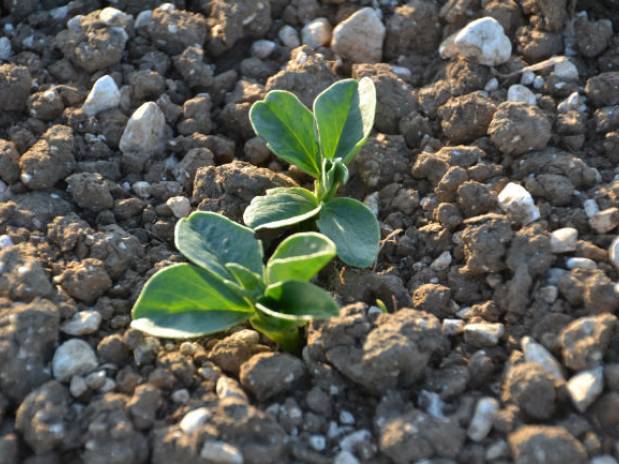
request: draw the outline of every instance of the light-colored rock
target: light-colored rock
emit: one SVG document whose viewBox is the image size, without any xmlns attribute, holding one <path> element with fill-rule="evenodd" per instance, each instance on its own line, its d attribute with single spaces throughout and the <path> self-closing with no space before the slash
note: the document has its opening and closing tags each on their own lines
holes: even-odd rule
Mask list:
<svg viewBox="0 0 619 464">
<path fill-rule="evenodd" d="M 5 61 L 9 59 L 12 55 L 12 48 L 10 40 L 6 37 L 0 37 L 0 61 Z"/>
<path fill-rule="evenodd" d="M 604 234 L 609 232 L 616 228 L 619 224 L 619 208 L 611 207 L 593 214 L 589 220 L 589 224 L 596 232 L 600 234 Z"/>
<path fill-rule="evenodd" d="M 613 457 L 609 455 L 602 455 L 594 457 L 590 460 L 590 464 L 617 464 L 617 460 Z"/>
<path fill-rule="evenodd" d="M 344 425 L 353 425 L 355 422 L 355 418 L 353 414 L 346 410 L 341 410 L 339 416 L 339 422 Z"/>
<path fill-rule="evenodd" d="M 498 200 L 499 206 L 521 224 L 526 225 L 540 218 L 540 214 L 539 210 L 535 204 L 532 196 L 525 188 L 518 184 L 510 182 L 502 189 L 498 196 Z"/>
<path fill-rule="evenodd" d="M 366 429 L 361 429 L 347 435 L 341 440 L 339 444 L 341 449 L 345 451 L 353 452 L 360 443 L 368 442 L 372 442 L 372 435 L 370 431 Z"/>
<path fill-rule="evenodd" d="M 191 205 L 190 201 L 187 197 L 183 196 L 175 196 L 169 198 L 166 202 L 166 204 L 170 209 L 176 218 L 182 218 L 188 216 L 191 211 Z"/>
<path fill-rule="evenodd" d="M 331 46 L 334 52 L 343 58 L 354 63 L 373 63 L 382 61 L 382 50 L 385 33 L 385 27 L 376 11 L 369 7 L 366 7 L 359 10 L 345 20 L 338 24 L 333 31 Z"/>
<path fill-rule="evenodd" d="M 566 81 L 578 81 L 579 77 L 578 68 L 567 58 L 561 61 L 560 61 L 554 65 L 553 70 L 555 76 L 561 80 Z"/>
<path fill-rule="evenodd" d="M 103 111 L 117 107 L 120 103 L 120 99 L 121 97 L 119 89 L 114 79 L 109 75 L 105 75 L 98 79 L 94 84 L 87 98 L 82 107 L 82 109 L 87 116 L 92 117 Z"/>
<path fill-rule="evenodd" d="M 526 86 L 528 85 L 532 85 L 536 77 L 535 73 L 529 70 L 526 70 L 522 72 L 522 73 L 520 81 L 521 84 Z"/>
<path fill-rule="evenodd" d="M 131 116 L 120 139 L 119 148 L 124 153 L 138 152 L 139 153 L 155 153 L 160 151 L 163 147 L 163 138 L 165 131 L 165 118 L 163 113 L 155 102 L 147 102 L 140 106 Z"/>
<path fill-rule="evenodd" d="M 211 414 L 207 407 L 202 407 L 195 409 L 188 412 L 184 415 L 179 424 L 180 429 L 187 434 L 191 434 L 207 422 L 207 421 L 211 416 Z"/>
<path fill-rule="evenodd" d="M 104 7 L 99 14 L 99 19 L 104 23 L 109 26 L 116 27 L 120 27 L 126 30 L 134 23 L 133 17 L 130 15 L 119 10 L 119 9 L 112 7 Z"/>
<path fill-rule="evenodd" d="M 432 262 L 430 266 L 432 270 L 439 271 L 443 271 L 449 268 L 452 261 L 452 256 L 450 251 L 444 251 Z"/>
<path fill-rule="evenodd" d="M 90 334 L 95 332 L 98 330 L 102 320 L 102 316 L 98 311 L 92 310 L 86 310 L 75 313 L 71 319 L 67 321 L 60 327 L 61 331 L 69 335 L 78 336 Z"/>
<path fill-rule="evenodd" d="M 526 361 L 538 364 L 549 374 L 559 382 L 563 382 L 564 378 L 561 366 L 554 356 L 542 345 L 536 342 L 529 337 L 524 337 L 521 341 L 521 345 L 524 355 Z"/>
<path fill-rule="evenodd" d="M 203 445 L 200 455 L 209 462 L 220 464 L 243 464 L 244 460 L 241 451 L 236 447 L 223 441 L 213 440 L 206 440 Z"/>
<path fill-rule="evenodd" d="M 326 439 L 324 435 L 311 435 L 308 440 L 311 447 L 312 448 L 316 451 L 320 452 L 325 450 L 326 446 Z"/>
<path fill-rule="evenodd" d="M 447 318 L 442 320 L 442 332 L 444 335 L 451 336 L 459 335 L 463 331 L 465 323 L 462 319 L 455 319 Z"/>
<path fill-rule="evenodd" d="M 613 241 L 609 247 L 609 258 L 612 264 L 614 265 L 617 270 L 619 270 L 619 236 L 613 240 Z"/>
<path fill-rule="evenodd" d="M 60 381 L 69 381 L 73 375 L 82 375 L 90 372 L 96 368 L 98 364 L 96 355 L 92 347 L 86 342 L 80 339 L 70 339 L 58 347 L 55 352 L 52 361 L 52 369 L 54 378 Z"/>
<path fill-rule="evenodd" d="M 551 250 L 554 253 L 561 253 L 572 252 L 576 250 L 578 235 L 578 230 L 570 226 L 553 231 L 550 238 Z"/>
<path fill-rule="evenodd" d="M 597 265 L 594 260 L 584 257 L 571 257 L 566 260 L 566 267 L 571 270 L 576 268 L 587 269 L 596 269 Z"/>
<path fill-rule="evenodd" d="M 144 10 L 139 13 L 138 14 L 135 20 L 134 25 L 135 28 L 138 29 L 142 28 L 147 27 L 150 22 L 152 18 L 152 14 L 153 14 L 152 10 Z"/>
<path fill-rule="evenodd" d="M 151 185 L 149 182 L 143 181 L 136 181 L 131 187 L 136 194 L 141 198 L 145 199 L 150 197 L 151 195 Z"/>
<path fill-rule="evenodd" d="M 501 25 L 498 21 L 491 17 L 483 17 L 471 22 L 458 32 L 453 39 L 453 46 L 456 53 L 467 58 L 476 60 L 478 63 L 489 66 L 496 66 L 504 63 L 509 60 L 512 50 L 512 46 Z"/>
<path fill-rule="evenodd" d="M 599 208 L 596 201 L 593 199 L 588 199 L 583 202 L 583 208 L 587 217 L 592 218 L 598 211 L 599 213 Z"/>
<path fill-rule="evenodd" d="M 481 441 L 488 435 L 492 428 L 499 409 L 499 403 L 495 398 L 489 397 L 485 397 L 478 400 L 472 419 L 467 430 L 467 434 L 470 439 L 474 441 Z"/>
<path fill-rule="evenodd" d="M 539 90 L 544 86 L 545 81 L 543 77 L 539 75 L 536 75 L 533 81 L 532 85 L 534 89 Z"/>
<path fill-rule="evenodd" d="M 256 57 L 260 59 L 264 59 L 268 58 L 277 47 L 276 43 L 273 41 L 264 39 L 260 39 L 252 43 L 250 50 L 251 54 Z"/>
<path fill-rule="evenodd" d="M 326 18 L 316 18 L 304 26 L 302 30 L 302 42 L 310 47 L 315 48 L 329 44 L 332 36 L 332 26 Z"/>
<path fill-rule="evenodd" d="M 1 234 L 3 235 L 0 235 L 0 249 L 8 248 L 9 247 L 14 245 L 13 241 L 12 241 L 11 237 L 5 234 Z"/>
<path fill-rule="evenodd" d="M 336 455 L 334 459 L 333 464 L 360 464 L 360 461 L 350 452 L 345 450 L 340 452 Z"/>
<path fill-rule="evenodd" d="M 507 100 L 510 101 L 519 102 L 531 105 L 537 105 L 537 99 L 534 93 L 530 89 L 523 85 L 519 84 L 514 84 L 509 87 L 507 96 Z"/>
<path fill-rule="evenodd" d="M 554 285 L 547 285 L 539 289 L 539 295 L 541 296 L 542 300 L 549 304 L 551 304 L 555 302 L 558 296 L 558 287 Z"/>
<path fill-rule="evenodd" d="M 603 367 L 596 367 L 598 368 L 580 372 L 568 380 L 567 385 L 567 389 L 574 405 L 579 411 L 584 413 L 587 409 L 597 398 L 603 390 L 604 382 L 604 378 Z"/>
<path fill-rule="evenodd" d="M 510 453 L 509 445 L 506 441 L 502 439 L 498 439 L 498 440 L 489 445 L 486 449 L 486 453 L 485 457 L 487 461 L 493 461 L 503 457 L 509 457 Z"/>
<path fill-rule="evenodd" d="M 478 347 L 489 347 L 497 345 L 505 330 L 502 323 L 477 322 L 479 323 L 471 323 L 464 326 L 464 337 L 466 342 Z"/>
<path fill-rule="evenodd" d="M 247 395 L 236 380 L 222 375 L 217 379 L 216 386 L 216 392 L 218 397 L 222 399 L 227 398 L 236 398 L 244 401 L 248 401 Z"/>
<path fill-rule="evenodd" d="M 499 87 L 499 83 L 497 78 L 493 76 L 485 85 L 484 90 L 487 92 L 491 92 L 497 90 Z"/>
<path fill-rule="evenodd" d="M 284 25 L 278 32 L 278 37 L 284 46 L 291 48 L 295 48 L 299 46 L 300 42 L 298 34 L 296 30 L 292 27 L 288 25 Z"/>
<path fill-rule="evenodd" d="M 104 386 L 106 379 L 106 375 L 105 371 L 101 370 L 102 371 L 97 371 L 90 374 L 85 377 L 85 381 L 88 387 L 93 390 L 98 390 Z"/>
<path fill-rule="evenodd" d="M 80 397 L 82 395 L 88 391 L 88 387 L 83 377 L 79 376 L 74 376 L 71 378 L 69 390 L 72 396 L 76 398 Z"/>
</svg>

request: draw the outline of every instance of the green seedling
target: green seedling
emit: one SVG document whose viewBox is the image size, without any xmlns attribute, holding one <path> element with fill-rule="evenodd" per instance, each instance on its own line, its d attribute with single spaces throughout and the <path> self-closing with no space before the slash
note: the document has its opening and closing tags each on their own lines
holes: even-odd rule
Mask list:
<svg viewBox="0 0 619 464">
<path fill-rule="evenodd" d="M 320 231 L 335 243 L 338 257 L 345 263 L 357 267 L 370 267 L 375 260 L 379 250 L 380 229 L 375 215 L 362 203 L 354 199 L 345 197 L 335 197 L 338 188 L 348 182 L 349 172 L 347 167 L 366 141 L 374 122 L 376 102 L 375 86 L 370 78 L 364 78 L 359 81 L 352 79 L 341 80 L 327 88 L 315 99 L 312 113 L 293 93 L 277 90 L 269 92 L 264 100 L 254 103 L 250 111 L 250 119 L 255 132 L 264 139 L 273 153 L 315 179 L 313 191 L 300 187 L 269 189 L 264 196 L 255 197 L 243 215 L 244 223 L 255 230 L 280 228 L 312 220 Z"/>
<path fill-rule="evenodd" d="M 252 230 L 216 213 L 206 212 L 195 212 L 177 223 L 175 230 L 175 246 L 191 262 L 172 265 L 157 272 L 146 283 L 132 310 L 132 327 L 154 336 L 168 338 L 190 338 L 208 335 L 229 329 L 247 321 L 256 329 L 288 351 L 297 351 L 300 345 L 299 329 L 311 320 L 328 318 L 339 314 L 338 307 L 329 293 L 309 282 L 336 255 L 336 247 L 330 239 L 316 232 L 297 233 L 280 242 L 265 266 L 263 262 L 263 250 L 261 242 L 256 239 Z"/>
</svg>

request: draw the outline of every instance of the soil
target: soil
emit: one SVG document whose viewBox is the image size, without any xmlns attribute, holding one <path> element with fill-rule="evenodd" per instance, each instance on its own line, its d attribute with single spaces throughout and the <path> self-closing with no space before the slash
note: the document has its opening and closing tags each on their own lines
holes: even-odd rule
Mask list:
<svg viewBox="0 0 619 464">
<path fill-rule="evenodd" d="M 616 0 L 357 0 L 136 0 L 6 0 L 0 4 L 0 434 L 0 464 L 243 464 L 571 463 L 616 464 L 619 459 L 619 331 L 615 314 L 619 307 L 619 165 L 619 6 Z M 237 221 L 252 198 L 275 186 L 312 185 L 309 178 L 275 158 L 248 123 L 249 107 L 273 88 L 294 91 L 308 106 L 319 92 L 340 78 L 369 76 L 376 83 L 378 101 L 375 130 L 353 164 L 344 193 L 365 201 L 378 213 L 382 235 L 381 253 L 374 269 L 350 269 L 335 261 L 317 279 L 342 304 L 341 316 L 308 326 L 302 355 L 286 354 L 247 326 L 216 337 L 184 342 L 154 339 L 130 328 L 130 309 L 146 279 L 161 267 L 184 260 L 173 246 L 174 224 L 192 210 L 218 211 Z M 509 60 L 494 67 L 481 65 L 479 53 L 439 55 L 442 42 L 477 18 L 490 16 L 500 23 L 513 49 Z M 570 60 L 522 69 L 558 54 Z M 262 235 L 267 251 L 281 235 Z M 378 298 L 390 308 L 387 314 L 376 306 Z"/>
</svg>

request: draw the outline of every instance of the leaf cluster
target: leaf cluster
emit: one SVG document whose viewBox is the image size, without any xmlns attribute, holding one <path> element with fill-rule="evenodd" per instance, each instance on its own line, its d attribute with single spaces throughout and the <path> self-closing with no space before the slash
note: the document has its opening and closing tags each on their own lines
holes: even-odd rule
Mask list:
<svg viewBox="0 0 619 464">
<path fill-rule="evenodd" d="M 300 187 L 268 189 L 265 196 L 255 197 L 245 211 L 243 217 L 244 223 L 255 230 L 279 228 L 313 220 L 318 230 L 334 242 L 340 259 L 347 264 L 358 267 L 370 267 L 375 260 L 379 250 L 380 229 L 374 214 L 361 202 L 352 198 L 335 197 L 338 188 L 346 183 L 349 177 L 348 166 L 368 138 L 374 122 L 376 103 L 375 87 L 371 79 L 365 77 L 359 81 L 352 79 L 338 81 L 324 91 L 315 99 L 312 113 L 293 93 L 277 90 L 269 92 L 264 100 L 254 103 L 250 111 L 250 119 L 255 132 L 265 139 L 270 150 L 279 157 L 315 179 L 313 191 Z"/>
<path fill-rule="evenodd" d="M 329 238 L 315 232 L 293 234 L 281 242 L 265 265 L 263 261 L 263 247 L 252 230 L 216 213 L 208 212 L 195 212 L 177 223 L 175 230 L 175 242 L 177 249 L 191 262 L 172 265 L 157 272 L 146 283 L 132 310 L 132 327 L 157 337 L 174 338 L 189 338 L 207 335 L 226 330 L 247 321 L 257 330 L 289 351 L 297 351 L 299 344 L 299 328 L 310 320 L 328 318 L 338 314 L 338 307 L 328 292 L 309 282 L 336 254 L 335 246 Z"/>
</svg>

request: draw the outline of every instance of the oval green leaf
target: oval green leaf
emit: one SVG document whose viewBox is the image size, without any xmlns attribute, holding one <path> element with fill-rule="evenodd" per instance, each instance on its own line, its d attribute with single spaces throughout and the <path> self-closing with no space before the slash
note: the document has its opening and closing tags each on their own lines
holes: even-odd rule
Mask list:
<svg viewBox="0 0 619 464">
<path fill-rule="evenodd" d="M 184 263 L 170 266 L 155 273 L 144 286 L 132 310 L 132 327 L 157 337 L 174 338 L 191 338 L 219 332 L 230 328 L 248 319 L 253 313 L 253 308 L 244 298 L 211 273 L 193 265 Z"/>
<path fill-rule="evenodd" d="M 188 259 L 195 264 L 227 280 L 236 281 L 225 266 L 228 263 L 236 263 L 257 274 L 262 275 L 263 259 L 262 245 L 255 237 L 252 230 L 233 221 L 217 213 L 198 211 L 178 221 L 175 230 L 175 244 L 178 250 Z"/>
<path fill-rule="evenodd" d="M 329 293 L 313 284 L 300 281 L 288 281 L 273 284 L 268 287 L 263 298 L 256 305 L 257 310 L 274 318 L 290 321 L 305 322 L 317 319 L 325 319 L 339 315 L 339 308 Z"/>
<path fill-rule="evenodd" d="M 265 271 L 265 282 L 272 283 L 292 280 L 303 281 L 308 281 L 316 275 L 336 254 L 336 246 L 332 241 L 323 235 L 315 232 L 309 232 L 295 234 L 283 240 L 275 250 L 267 264 Z"/>
<path fill-rule="evenodd" d="M 306 189 L 298 187 L 282 188 L 271 190 L 264 196 L 254 197 L 249 205 L 244 212 L 243 217 L 244 223 L 255 230 L 277 228 L 292 225 L 306 220 L 316 215 L 320 212 L 321 206 L 313 193 Z"/>
<path fill-rule="evenodd" d="M 338 81 L 322 92 L 316 99 L 314 103 L 314 115 L 316 120 L 319 137 L 320 150 L 323 156 L 330 159 L 341 158 L 346 164 L 353 158 L 365 142 L 373 127 L 376 108 L 376 91 L 373 82 L 370 78 L 365 77 L 359 81 L 352 79 Z"/>
<path fill-rule="evenodd" d="M 264 100 L 254 103 L 250 110 L 250 120 L 256 134 L 264 138 L 271 151 L 284 160 L 296 166 L 306 173 L 314 177 L 318 177 L 320 173 L 319 155 L 318 144 L 315 136 L 314 125 L 314 118 L 310 110 L 293 94 L 286 91 L 275 90 L 269 92 Z"/>
<path fill-rule="evenodd" d="M 380 229 L 377 219 L 371 211 L 362 203 L 352 198 L 340 197 L 331 200 L 324 204 L 317 222 L 320 232 L 327 236 L 335 243 L 338 257 L 346 264 L 365 269 L 373 264 L 379 251 Z"/>
</svg>

